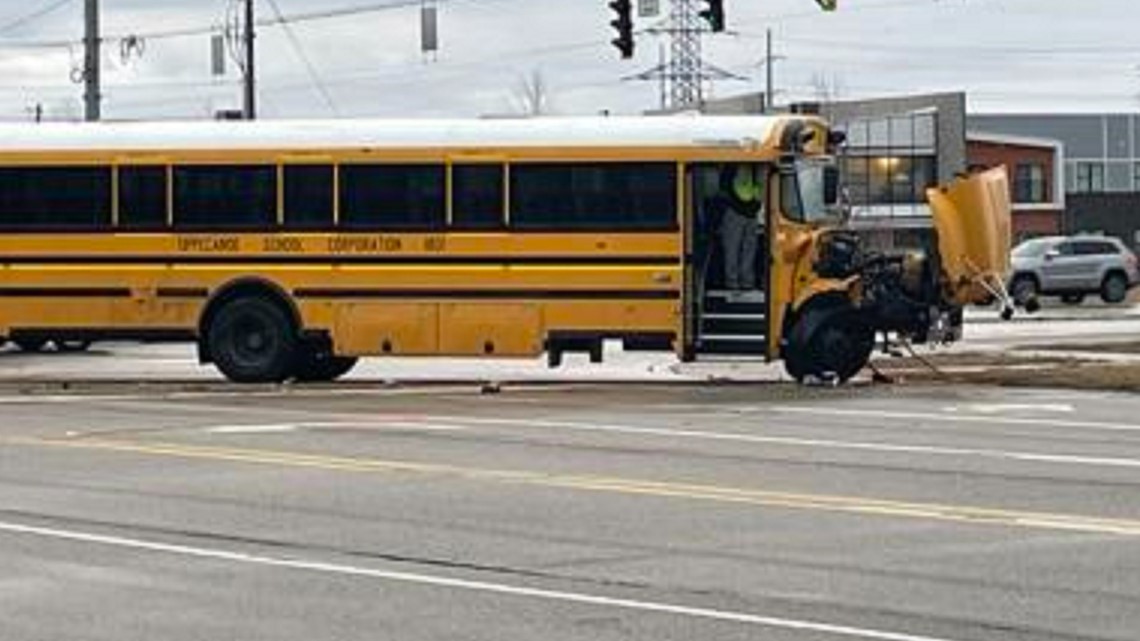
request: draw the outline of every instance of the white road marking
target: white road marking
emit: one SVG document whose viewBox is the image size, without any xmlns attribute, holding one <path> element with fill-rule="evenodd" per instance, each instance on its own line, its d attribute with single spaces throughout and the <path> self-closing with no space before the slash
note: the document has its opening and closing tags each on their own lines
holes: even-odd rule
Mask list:
<svg viewBox="0 0 1140 641">
<path fill-rule="evenodd" d="M 877 641 L 955 641 L 947 638 L 918 635 L 812 621 L 723 610 L 545 589 L 365 567 L 294 558 L 274 557 L 214 548 L 189 546 L 70 530 L 40 527 L 0 521 L 0 530 L 9 534 L 30 536 L 194 558 L 372 579 L 384 581 L 568 603 L 750 625 L 767 628 L 817 633 L 843 638 L 866 639 Z"/>
<path fill-rule="evenodd" d="M 1045 427 L 1062 427 L 1079 429 L 1132 432 L 1140 432 L 1140 423 L 1127 423 L 1082 421 L 1065 419 L 998 416 L 994 415 L 976 416 L 957 414 L 945 414 L 875 410 L 864 410 L 795 406 L 772 406 L 765 408 L 766 412 L 833 417 L 838 418 L 865 418 L 909 421 L 922 420 L 934 422 L 1022 425 Z"/>
<path fill-rule="evenodd" d="M 241 389 L 189 392 L 163 392 L 127 394 L 63 394 L 41 395 L 31 393 L 0 396 L 0 405 L 29 405 L 66 403 L 73 404 L 131 401 L 150 401 L 154 402 L 219 398 L 300 398 L 338 396 L 438 396 L 461 394 L 466 399 L 479 389 L 479 384 L 473 381 L 470 385 L 440 386 L 418 386 L 389 388 L 385 387 L 365 388 L 284 388 L 277 390 L 245 390 Z M 550 388 L 542 386 L 520 386 L 510 388 L 514 391 L 534 392 Z"/>
<path fill-rule="evenodd" d="M 470 428 L 466 426 L 406 421 L 385 421 L 381 422 L 359 421 L 344 421 L 340 422 L 303 422 L 272 424 L 246 424 L 218 425 L 199 428 L 208 433 L 226 435 L 286 433 L 309 430 L 339 429 L 396 430 L 431 431 L 463 431 Z"/>
<path fill-rule="evenodd" d="M 561 429 L 571 431 L 610 433 L 702 440 L 881 452 L 924 454 L 940 456 L 972 457 L 1016 461 L 1104 467 L 1140 468 L 1140 459 L 969 448 L 856 441 L 849 441 L 706 431 L 610 424 L 595 424 L 542 420 L 446 416 L 448 417 L 425 417 L 425 426 L 433 425 L 435 420 L 476 425 L 496 425 Z"/>
<path fill-rule="evenodd" d="M 1028 404 L 1006 403 L 985 403 L 981 404 L 971 404 L 963 406 L 952 406 L 945 409 L 949 412 L 960 412 L 964 411 L 979 414 L 994 414 L 1028 412 L 1051 413 L 1072 413 L 1076 410 L 1073 405 L 1056 403 Z"/>
</svg>

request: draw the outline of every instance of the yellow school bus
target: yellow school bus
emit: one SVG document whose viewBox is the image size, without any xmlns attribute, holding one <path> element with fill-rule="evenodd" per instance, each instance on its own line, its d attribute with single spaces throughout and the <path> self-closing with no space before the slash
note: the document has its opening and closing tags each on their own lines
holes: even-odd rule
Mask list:
<svg viewBox="0 0 1140 641">
<path fill-rule="evenodd" d="M 532 357 L 545 352 L 553 366 L 568 352 L 585 352 L 600 361 L 603 341 L 620 339 L 627 349 L 670 350 L 686 360 L 731 353 L 784 360 L 793 377 L 833 376 L 846 380 L 866 364 L 877 331 L 890 331 L 921 339 L 952 339 L 960 325 L 960 307 L 1001 287 L 1009 243 L 1008 189 L 999 171 L 933 193 L 941 235 L 938 252 L 887 256 L 869 255 L 843 224 L 833 155 L 843 138 L 811 116 L 396 121 L 343 121 L 6 125 L 0 128 L 0 338 L 32 351 L 51 341 L 65 349 L 107 339 L 195 341 L 200 358 L 236 382 L 320 381 L 340 378 L 364 355 Z M 757 201 L 743 213 L 734 208 L 734 177 L 748 175 Z M 740 215 L 744 223 L 729 225 L 725 217 Z"/>
</svg>

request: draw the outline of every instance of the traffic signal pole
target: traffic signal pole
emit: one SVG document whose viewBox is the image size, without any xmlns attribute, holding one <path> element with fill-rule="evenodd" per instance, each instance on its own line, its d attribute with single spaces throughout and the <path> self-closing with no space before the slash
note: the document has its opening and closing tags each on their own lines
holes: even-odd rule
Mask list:
<svg viewBox="0 0 1140 641">
<path fill-rule="evenodd" d="M 245 0 L 245 19 L 243 40 L 245 47 L 244 108 L 243 112 L 245 120 L 255 120 L 257 112 L 256 105 L 255 39 L 255 27 L 254 0 Z"/>
<path fill-rule="evenodd" d="M 100 45 L 101 45 L 99 18 L 99 0 L 85 0 L 85 60 L 83 74 L 85 89 L 84 101 L 85 105 L 85 120 L 89 122 L 100 121 L 101 115 Z"/>
</svg>

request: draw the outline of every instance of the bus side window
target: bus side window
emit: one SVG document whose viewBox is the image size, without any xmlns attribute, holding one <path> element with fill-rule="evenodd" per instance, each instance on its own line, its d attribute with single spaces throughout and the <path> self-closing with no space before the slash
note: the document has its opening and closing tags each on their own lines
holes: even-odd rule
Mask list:
<svg viewBox="0 0 1140 641">
<path fill-rule="evenodd" d="M 108 167 L 0 167 L 0 228 L 27 230 L 67 230 L 71 229 L 96 230 L 110 228 L 112 217 L 112 170 Z"/>
<path fill-rule="evenodd" d="M 319 230 L 332 229 L 334 222 L 334 171 L 332 165 L 284 165 L 284 200 L 285 228 L 292 230 Z"/>
<path fill-rule="evenodd" d="M 276 228 L 277 168 L 272 165 L 222 165 L 200 166 L 187 165 L 174 168 L 174 199 L 175 225 L 182 228 L 206 230 Z"/>
<path fill-rule="evenodd" d="M 658 162 L 624 163 L 524 163 L 511 166 L 511 223 L 514 228 L 536 231 L 585 230 L 675 230 L 677 226 L 677 169 L 675 164 Z"/>
<path fill-rule="evenodd" d="M 505 200 L 505 166 L 500 164 L 473 164 L 461 165 L 457 164 L 452 166 L 452 203 L 453 209 L 452 226 L 458 229 L 473 230 L 495 230 L 504 228 Z"/>
<path fill-rule="evenodd" d="M 140 230 L 163 228 L 167 226 L 168 196 L 167 183 L 167 168 L 163 166 L 121 166 L 118 171 L 119 179 L 119 227 Z"/>
<path fill-rule="evenodd" d="M 446 178 L 444 165 L 345 164 L 340 167 L 340 225 L 352 229 L 401 230 L 432 231 L 446 227 Z"/>
</svg>

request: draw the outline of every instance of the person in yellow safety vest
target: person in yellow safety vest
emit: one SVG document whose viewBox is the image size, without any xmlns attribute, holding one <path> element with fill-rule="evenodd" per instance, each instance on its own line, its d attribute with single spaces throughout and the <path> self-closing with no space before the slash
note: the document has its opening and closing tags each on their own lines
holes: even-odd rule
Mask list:
<svg viewBox="0 0 1140 641">
<path fill-rule="evenodd" d="M 725 287 L 734 291 L 756 289 L 756 263 L 759 240 L 760 217 L 763 211 L 766 194 L 765 178 L 761 167 L 748 165 L 726 166 L 722 175 L 722 208 L 720 232 L 724 253 Z"/>
</svg>

